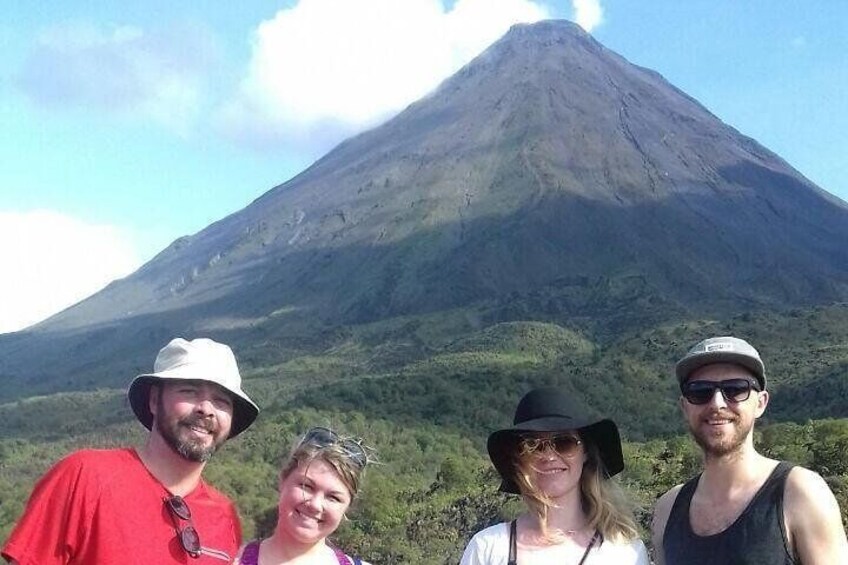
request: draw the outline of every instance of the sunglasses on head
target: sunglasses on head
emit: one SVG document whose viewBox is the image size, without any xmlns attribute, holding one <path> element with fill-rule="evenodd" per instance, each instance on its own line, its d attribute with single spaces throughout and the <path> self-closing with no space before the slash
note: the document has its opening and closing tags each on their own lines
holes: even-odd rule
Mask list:
<svg viewBox="0 0 848 565">
<path fill-rule="evenodd" d="M 543 451 L 552 450 L 564 457 L 573 457 L 578 451 L 582 441 L 573 435 L 566 434 L 558 435 L 543 436 L 531 435 L 522 436 L 521 441 L 521 447 L 524 452 L 530 454 Z"/>
<path fill-rule="evenodd" d="M 184 499 L 177 495 L 164 498 L 165 504 L 174 522 L 178 538 L 182 547 L 190 557 L 197 559 L 205 555 L 228 562 L 231 562 L 231 557 L 225 552 L 216 549 L 206 548 L 201 545 L 198 533 L 193 524 L 190 509 Z M 184 527 L 180 527 L 179 521 L 185 521 L 189 524 Z"/>
<path fill-rule="evenodd" d="M 696 405 L 701 405 L 709 403 L 714 397 L 717 390 L 720 390 L 725 401 L 732 403 L 737 403 L 745 401 L 749 398 L 752 390 L 760 390 L 758 386 L 750 380 L 741 378 L 718 381 L 711 381 L 695 380 L 684 383 L 681 389 L 683 397 L 690 403 Z"/>
<path fill-rule="evenodd" d="M 338 446 L 344 453 L 348 457 L 360 468 L 364 468 L 367 463 L 367 455 L 360 442 L 349 438 L 343 438 L 331 429 L 323 427 L 313 427 L 304 435 L 300 443 L 302 445 L 310 445 L 321 449 L 334 446 Z"/>
</svg>

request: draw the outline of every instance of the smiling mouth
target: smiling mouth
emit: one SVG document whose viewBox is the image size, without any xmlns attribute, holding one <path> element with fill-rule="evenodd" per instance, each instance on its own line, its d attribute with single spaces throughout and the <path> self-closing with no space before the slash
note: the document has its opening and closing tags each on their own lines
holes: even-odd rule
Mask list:
<svg viewBox="0 0 848 565">
<path fill-rule="evenodd" d="M 295 509 L 295 514 L 303 520 L 311 522 L 318 524 L 322 523 L 321 519 L 317 517 L 305 514 L 299 510 Z"/>
<path fill-rule="evenodd" d="M 719 426 L 734 423 L 736 419 L 727 415 L 723 415 L 719 413 L 707 416 L 703 421 L 706 425 L 713 426 Z"/>
<path fill-rule="evenodd" d="M 552 475 L 566 472 L 568 470 L 564 468 L 553 468 L 549 469 L 540 469 L 536 471 L 541 475 Z"/>
<path fill-rule="evenodd" d="M 198 435 L 209 436 L 213 435 L 213 430 L 208 427 L 197 425 L 187 424 L 186 427 L 193 432 Z"/>
</svg>

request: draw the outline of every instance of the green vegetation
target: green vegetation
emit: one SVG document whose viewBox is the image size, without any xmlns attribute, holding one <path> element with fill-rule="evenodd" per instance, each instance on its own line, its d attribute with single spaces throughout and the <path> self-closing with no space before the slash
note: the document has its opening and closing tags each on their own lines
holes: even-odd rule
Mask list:
<svg viewBox="0 0 848 565">
<path fill-rule="evenodd" d="M 264 535 L 274 526 L 276 472 L 296 436 L 312 425 L 328 425 L 363 439 L 377 451 L 379 463 L 370 466 L 362 496 L 338 535 L 338 542 L 379 564 L 456 563 L 467 539 L 482 527 L 514 515 L 522 507 L 518 499 L 497 493 L 498 482 L 485 455 L 485 439 L 490 431 L 508 425 L 517 399 L 530 387 L 549 384 L 562 386 L 600 412 L 612 415 L 623 429 L 627 469 L 618 479 L 637 505 L 639 521 L 646 530 L 656 496 L 698 471 L 700 455 L 683 431 L 674 379 L 669 376 L 673 362 L 692 343 L 707 335 L 738 334 L 758 345 L 767 361 L 773 400 L 756 436 L 758 447 L 773 457 L 791 460 L 818 471 L 831 485 L 848 520 L 848 424 L 844 406 L 848 385 L 848 307 L 841 305 L 779 314 L 746 314 L 724 320 L 689 320 L 611 334 L 590 323 L 495 321 L 487 325 L 468 311 L 395 320 L 335 330 L 322 350 L 313 343 L 287 351 L 284 359 L 274 355 L 269 340 L 239 354 L 248 390 L 264 408 L 258 423 L 222 450 L 207 467 L 208 478 L 238 502 L 247 537 Z M 0 405 L 0 538 L 5 538 L 23 508 L 34 481 L 52 463 L 74 449 L 85 446 L 139 445 L 144 430 L 133 420 L 121 390 L 109 389 L 26 398 Z"/>
</svg>

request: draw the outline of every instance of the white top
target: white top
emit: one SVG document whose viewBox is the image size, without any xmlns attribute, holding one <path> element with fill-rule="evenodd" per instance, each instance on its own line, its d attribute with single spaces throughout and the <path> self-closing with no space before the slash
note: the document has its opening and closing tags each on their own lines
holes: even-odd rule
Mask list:
<svg viewBox="0 0 848 565">
<path fill-rule="evenodd" d="M 509 554 L 509 523 L 499 523 L 475 534 L 465 549 L 460 565 L 507 565 Z M 599 546 L 592 546 L 584 565 L 650 565 L 646 547 L 639 538 L 631 541 L 615 543 L 607 539 Z M 522 550 L 522 557 L 517 565 L 537 565 L 559 563 L 578 563 L 586 548 L 578 548 L 561 545 L 554 545 L 534 550 Z"/>
</svg>

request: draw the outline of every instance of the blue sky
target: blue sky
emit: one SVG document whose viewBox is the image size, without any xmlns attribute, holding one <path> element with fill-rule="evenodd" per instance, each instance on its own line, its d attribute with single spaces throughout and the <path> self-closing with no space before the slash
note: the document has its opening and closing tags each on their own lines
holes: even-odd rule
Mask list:
<svg viewBox="0 0 848 565">
<path fill-rule="evenodd" d="M 0 261 L 4 266 L 1 285 L 0 332 L 18 330 L 84 298 L 115 278 L 126 275 L 178 237 L 192 233 L 241 208 L 266 191 L 291 178 L 345 137 L 381 122 L 430 90 L 504 33 L 511 24 L 554 17 L 575 20 L 601 42 L 634 63 L 654 69 L 728 123 L 774 151 L 819 186 L 848 201 L 848 105 L 844 100 L 848 87 L 848 3 L 837 0 L 685 0 L 563 0 L 288 0 L 114 2 L 103 0 L 46 3 L 6 0 L 0 30 Z"/>
</svg>

